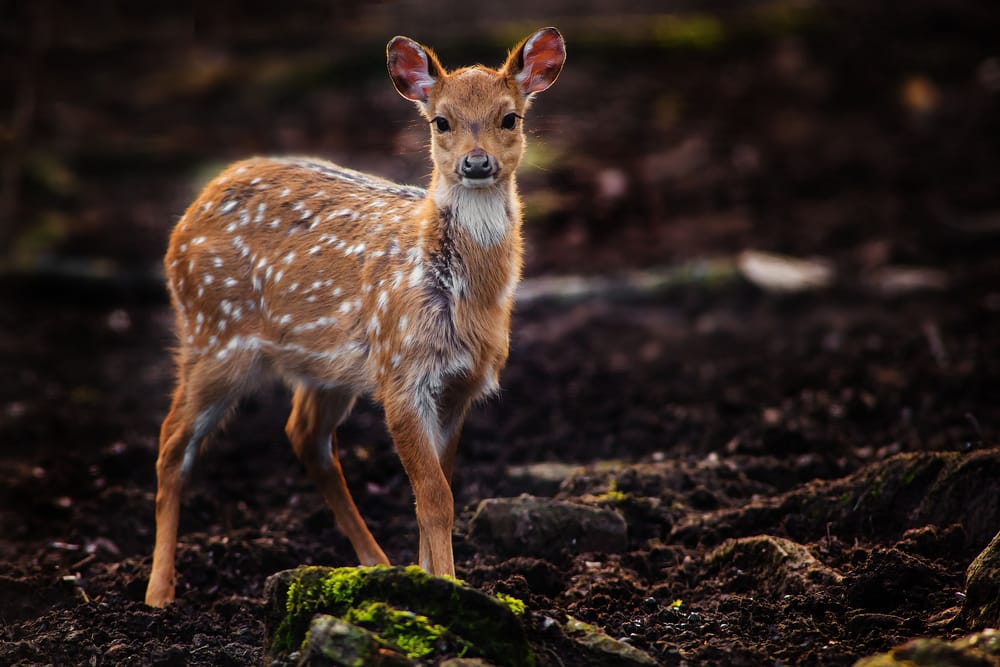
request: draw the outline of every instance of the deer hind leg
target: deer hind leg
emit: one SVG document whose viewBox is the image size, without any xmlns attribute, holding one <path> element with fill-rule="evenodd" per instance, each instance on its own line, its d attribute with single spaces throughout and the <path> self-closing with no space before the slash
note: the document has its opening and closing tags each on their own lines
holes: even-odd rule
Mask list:
<svg viewBox="0 0 1000 667">
<path fill-rule="evenodd" d="M 175 562 L 181 493 L 184 480 L 189 474 L 202 443 L 224 417 L 233 402 L 230 393 L 195 391 L 191 388 L 199 385 L 189 382 L 183 369 L 174 393 L 171 407 L 161 427 L 158 459 L 156 464 L 157 476 L 157 488 L 155 512 L 156 534 L 152 568 L 145 598 L 146 605 L 162 608 L 175 599 Z M 212 396 L 225 398 L 212 400 Z"/>
<path fill-rule="evenodd" d="M 354 404 L 355 396 L 347 390 L 322 390 L 300 387 L 294 391 L 292 410 L 286 426 L 286 431 L 295 453 L 306 469 L 309 476 L 319 488 L 328 506 L 332 509 L 339 527 L 351 543 L 362 565 L 390 564 L 388 559 L 367 527 L 352 498 L 339 460 L 335 429 L 346 417 Z"/>
</svg>

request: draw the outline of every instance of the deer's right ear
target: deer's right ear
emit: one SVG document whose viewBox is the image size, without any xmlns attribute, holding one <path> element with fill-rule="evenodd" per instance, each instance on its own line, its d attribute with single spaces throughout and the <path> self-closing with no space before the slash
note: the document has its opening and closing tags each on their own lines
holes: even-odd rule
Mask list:
<svg viewBox="0 0 1000 667">
<path fill-rule="evenodd" d="M 432 89 L 442 74 L 442 68 L 433 52 L 407 37 L 396 36 L 387 44 L 387 63 L 390 76 L 397 91 L 405 98 L 421 103 L 426 103 Z"/>
</svg>

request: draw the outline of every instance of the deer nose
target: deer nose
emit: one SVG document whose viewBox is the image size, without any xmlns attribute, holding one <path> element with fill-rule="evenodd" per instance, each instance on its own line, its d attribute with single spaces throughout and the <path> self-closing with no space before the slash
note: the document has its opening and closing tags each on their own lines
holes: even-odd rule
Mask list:
<svg viewBox="0 0 1000 667">
<path fill-rule="evenodd" d="M 461 161 L 460 170 L 462 176 L 471 179 L 483 179 L 493 175 L 494 167 L 491 157 L 483 150 L 477 148 L 467 154 Z"/>
</svg>

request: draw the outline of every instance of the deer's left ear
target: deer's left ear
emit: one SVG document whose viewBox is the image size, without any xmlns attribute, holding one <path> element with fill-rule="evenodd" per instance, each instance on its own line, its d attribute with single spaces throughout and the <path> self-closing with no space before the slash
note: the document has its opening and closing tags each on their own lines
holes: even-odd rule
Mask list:
<svg viewBox="0 0 1000 667">
<path fill-rule="evenodd" d="M 559 75 L 566 60 L 565 42 L 559 32 L 554 26 L 538 30 L 528 37 L 512 50 L 502 70 L 505 75 L 513 80 L 525 96 L 542 91 L 551 86 Z"/>
</svg>

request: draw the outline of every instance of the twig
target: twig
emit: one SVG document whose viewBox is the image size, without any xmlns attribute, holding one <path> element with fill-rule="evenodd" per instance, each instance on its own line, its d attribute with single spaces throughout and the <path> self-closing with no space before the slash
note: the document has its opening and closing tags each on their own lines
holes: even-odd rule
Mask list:
<svg viewBox="0 0 1000 667">
<path fill-rule="evenodd" d="M 932 354 L 938 366 L 943 369 L 948 367 L 949 363 L 949 358 L 941 336 L 939 328 L 935 322 L 925 321 L 922 326 L 923 331 L 927 339 Z"/>
<path fill-rule="evenodd" d="M 69 569 L 74 571 L 78 570 L 95 559 L 97 557 L 95 553 L 91 553 L 86 556 L 80 560 L 70 566 Z"/>
</svg>

